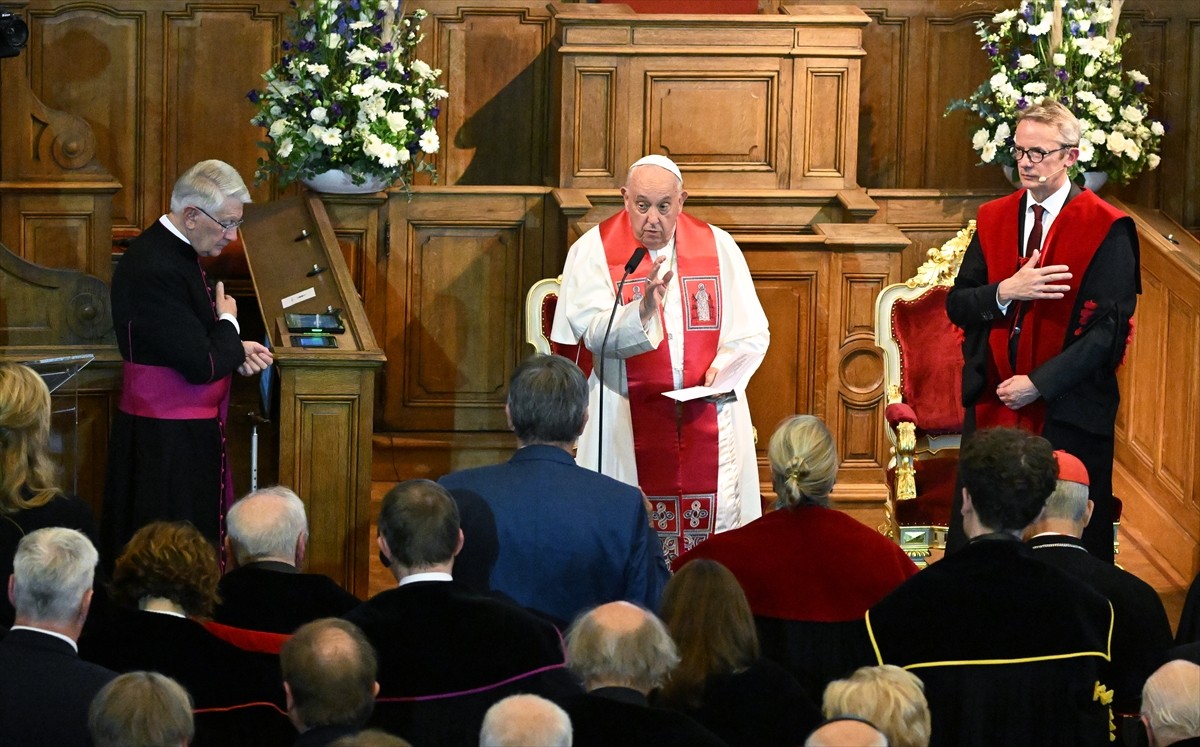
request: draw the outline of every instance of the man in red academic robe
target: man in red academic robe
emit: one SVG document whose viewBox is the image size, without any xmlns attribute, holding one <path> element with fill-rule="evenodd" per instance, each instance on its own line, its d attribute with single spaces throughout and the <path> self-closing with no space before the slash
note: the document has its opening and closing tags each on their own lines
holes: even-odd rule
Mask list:
<svg viewBox="0 0 1200 747">
<path fill-rule="evenodd" d="M 1093 519 L 1082 537 L 1085 545 L 1095 556 L 1112 561 L 1112 485 L 1113 435 L 1119 399 L 1116 371 L 1122 361 L 1140 288 L 1138 242 L 1133 220 L 1094 195 L 1071 184 L 1066 172 L 1079 160 L 1080 121 L 1057 102 L 1047 101 L 1025 110 L 1016 128 L 1013 150 L 1024 189 L 980 207 L 977 232 L 967 251 L 946 305 L 950 319 L 964 331 L 962 392 L 965 407 L 964 440 L 978 427 L 1018 426 L 1038 434 L 1082 460 L 1092 478 Z M 966 541 L 962 528 L 960 485 L 952 513 L 947 550 L 953 552 Z"/>
</svg>

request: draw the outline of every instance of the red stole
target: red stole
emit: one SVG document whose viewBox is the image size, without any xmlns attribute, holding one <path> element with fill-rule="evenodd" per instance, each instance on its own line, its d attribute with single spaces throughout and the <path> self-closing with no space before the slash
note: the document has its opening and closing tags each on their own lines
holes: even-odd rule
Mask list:
<svg viewBox="0 0 1200 747">
<path fill-rule="evenodd" d="M 1046 402 L 1041 398 L 1015 411 L 1005 406 L 995 394 L 995 387 L 1015 374 L 1028 374 L 1062 351 L 1072 322 L 1072 313 L 1083 277 L 1097 250 L 1113 225 L 1123 214 L 1086 189 L 1066 202 L 1042 243 L 1040 265 L 1065 264 L 1071 271 L 1070 290 L 1059 300 L 1013 301 L 1006 315 L 993 321 L 989 336 L 989 383 L 976 405 L 977 427 L 1018 426 L 1035 433 L 1042 433 Z M 988 283 L 997 283 L 1011 276 L 1017 270 L 1020 244 L 1019 219 L 1026 190 L 1020 190 L 1011 195 L 982 205 L 977 216 L 977 232 L 988 269 Z M 1009 339 L 1014 320 L 1020 320 L 1015 367 L 1009 361 Z"/>
<path fill-rule="evenodd" d="M 718 464 L 718 436 L 716 404 L 699 400 L 680 404 L 662 394 L 675 388 L 669 345 L 665 338 L 656 349 L 625 359 L 638 481 L 651 502 L 654 524 L 669 560 L 710 537 L 715 525 Z M 711 226 L 681 213 L 675 231 L 676 283 L 680 284 L 683 309 L 683 387 L 701 385 L 718 349 L 722 310 L 719 259 Z M 615 287 L 624 273 L 624 265 L 638 244 L 633 234 L 627 212 L 623 210 L 600 224 L 599 231 Z M 647 278 L 653 264 L 648 254 L 628 279 L 622 291 L 622 304 L 637 303 L 646 290 Z"/>
</svg>

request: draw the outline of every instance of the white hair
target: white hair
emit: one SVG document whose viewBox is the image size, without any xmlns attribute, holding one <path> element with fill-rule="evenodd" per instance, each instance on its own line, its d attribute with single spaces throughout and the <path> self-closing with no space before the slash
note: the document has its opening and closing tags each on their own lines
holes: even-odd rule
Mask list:
<svg viewBox="0 0 1200 747">
<path fill-rule="evenodd" d="M 32 622 L 70 624 L 76 617 L 84 594 L 92 587 L 98 554 L 91 541 L 79 531 L 62 527 L 50 527 L 37 530 L 23 537 L 19 543 L 13 561 L 14 590 L 13 601 L 17 616 Z"/>
<path fill-rule="evenodd" d="M 309 529 L 303 502 L 295 492 L 284 486 L 274 486 L 251 492 L 233 505 L 228 512 L 226 518 L 228 534 L 237 564 L 242 565 L 270 557 L 291 557 L 295 554 L 297 537 L 302 534 L 307 538 Z"/>
<path fill-rule="evenodd" d="M 1157 744 L 1170 744 L 1187 738 L 1200 736 L 1200 665 L 1184 660 L 1172 660 L 1163 665 L 1148 678 L 1143 688 L 1141 713 Z"/>
<path fill-rule="evenodd" d="M 195 206 L 209 212 L 215 212 L 220 209 L 225 200 L 232 197 L 243 203 L 251 203 L 251 197 L 243 179 L 233 167 L 222 161 L 214 159 L 197 163 L 178 178 L 174 185 L 170 205 L 171 211 L 175 213 L 182 212 L 187 206 Z"/>
<path fill-rule="evenodd" d="M 573 740 L 573 730 L 569 715 L 560 707 L 547 699 L 531 694 L 519 694 L 504 698 L 491 706 L 485 714 L 480 734 L 480 747 L 523 747 L 527 745 L 537 745 L 541 747 L 571 747 Z"/>
</svg>

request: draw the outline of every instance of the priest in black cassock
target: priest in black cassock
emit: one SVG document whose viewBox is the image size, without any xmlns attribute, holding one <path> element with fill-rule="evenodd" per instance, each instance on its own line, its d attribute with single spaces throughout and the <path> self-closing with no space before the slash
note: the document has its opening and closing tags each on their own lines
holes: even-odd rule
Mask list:
<svg viewBox="0 0 1200 747">
<path fill-rule="evenodd" d="M 1049 442 L 1022 429 L 1000 428 L 978 431 L 962 448 L 959 468 L 965 484 L 962 513 L 969 544 L 907 580 L 866 613 L 867 627 L 878 663 L 899 665 L 923 679 L 932 718 L 932 745 L 1101 745 L 1109 742 L 1111 692 L 1108 671 L 1113 613 L 1108 601 L 1076 578 L 1031 556 L 1033 551 L 1021 541 L 1022 531 L 1037 516 L 1056 485 L 1057 465 Z"/>
<path fill-rule="evenodd" d="M 233 371 L 249 376 L 264 370 L 272 361 L 271 352 L 261 344 L 241 340 L 235 300 L 226 294 L 221 281 L 211 288 L 199 259 L 217 256 L 235 238 L 249 193 L 240 175 L 223 161 L 207 160 L 190 167 L 175 183 L 169 211 L 132 242 L 114 270 L 111 296 L 114 327 L 122 360 L 123 387 L 111 434 L 101 533 L 102 556 L 112 559 L 138 528 L 154 520 L 189 520 L 216 544 L 220 542 L 222 514 L 233 501 L 233 488 L 225 448 L 225 416 Z"/>
</svg>

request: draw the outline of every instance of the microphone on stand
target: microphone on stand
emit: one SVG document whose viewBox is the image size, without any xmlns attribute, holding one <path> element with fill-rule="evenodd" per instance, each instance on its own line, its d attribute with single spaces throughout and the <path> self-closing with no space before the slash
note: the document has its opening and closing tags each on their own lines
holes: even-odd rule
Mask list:
<svg viewBox="0 0 1200 747">
<path fill-rule="evenodd" d="M 603 445 L 604 392 L 606 387 L 604 373 L 606 347 L 617 309 L 620 304 L 622 291 L 628 277 L 644 259 L 648 252 L 646 248 L 639 246 L 634 251 L 629 260 L 624 267 L 624 273 L 617 287 L 613 306 L 600 349 L 599 360 L 599 381 L 600 385 L 598 405 L 597 446 L 597 472 L 603 475 L 603 465 L 602 461 Z"/>
</svg>

